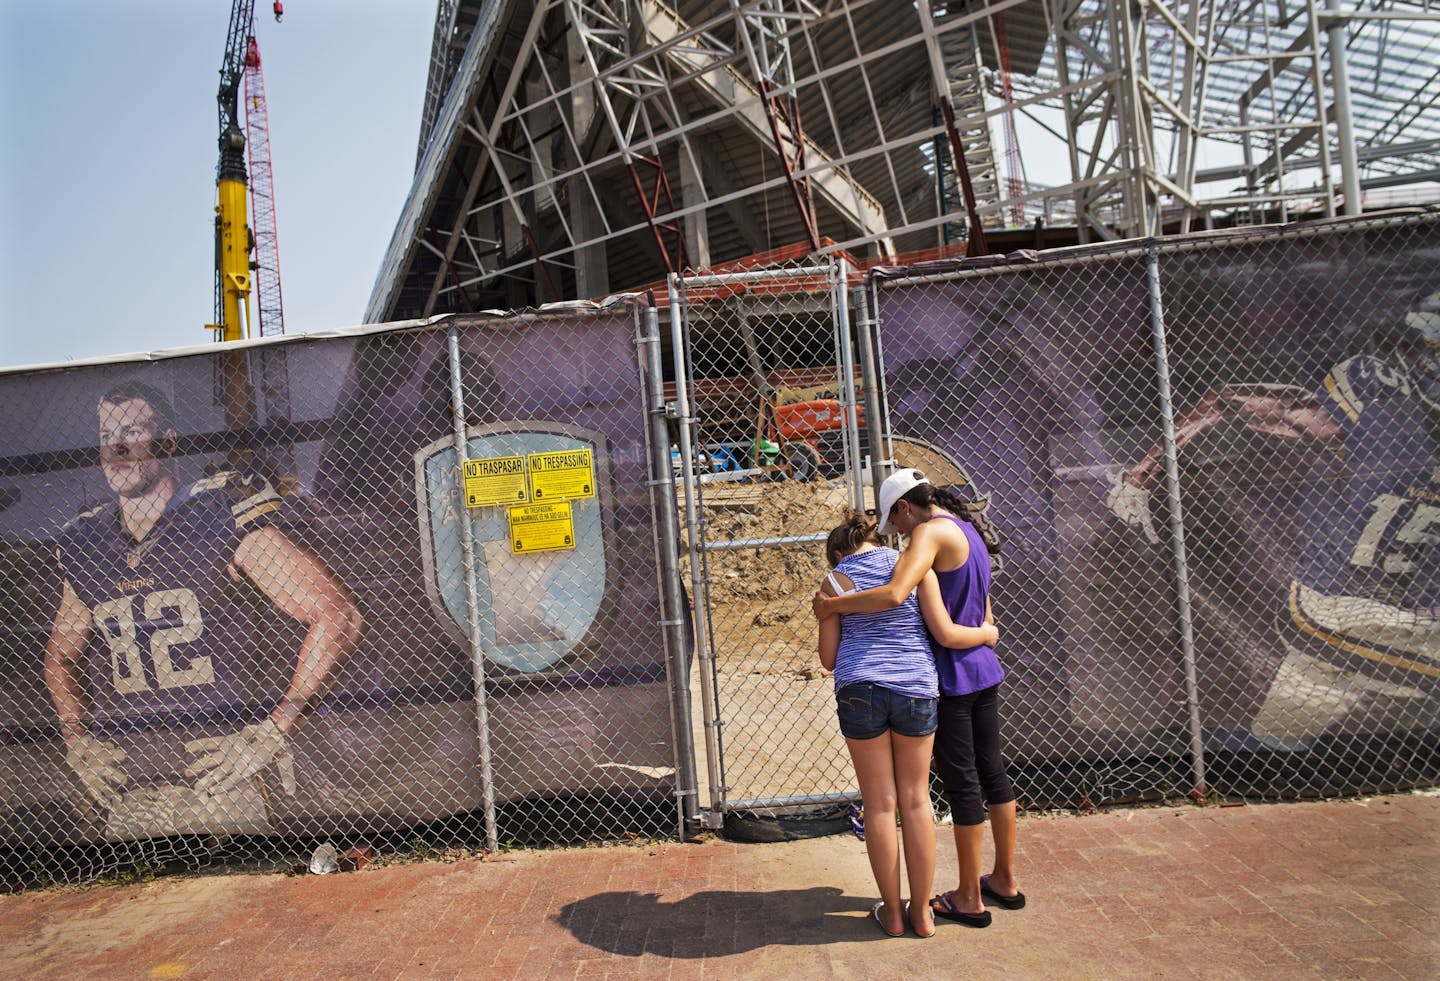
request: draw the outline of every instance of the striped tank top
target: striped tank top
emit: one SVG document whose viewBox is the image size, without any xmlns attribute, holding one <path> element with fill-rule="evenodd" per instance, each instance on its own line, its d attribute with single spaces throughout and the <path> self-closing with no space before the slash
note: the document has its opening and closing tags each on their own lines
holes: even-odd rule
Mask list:
<svg viewBox="0 0 1440 981">
<path fill-rule="evenodd" d="M 938 685 L 934 659 L 919 608 L 916 592 L 912 592 L 900 606 L 879 612 L 841 614 L 841 635 L 834 676 L 836 690 L 857 682 L 868 681 L 910 697 L 938 698 Z M 889 582 L 900 553 L 890 547 L 878 547 L 847 556 L 836 566 L 835 572 L 844 574 L 861 590 L 883 585 Z"/>
</svg>

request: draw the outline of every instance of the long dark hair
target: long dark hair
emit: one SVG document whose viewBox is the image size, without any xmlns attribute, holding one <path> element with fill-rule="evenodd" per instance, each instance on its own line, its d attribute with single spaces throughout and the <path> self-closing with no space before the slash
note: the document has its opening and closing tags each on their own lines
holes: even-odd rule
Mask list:
<svg viewBox="0 0 1440 981">
<path fill-rule="evenodd" d="M 842 513 L 842 522 L 830 531 L 826 543 L 826 560 L 832 568 L 837 565 L 836 552 L 843 557 L 852 553 L 866 542 L 878 545 L 884 544 L 878 533 L 876 521 L 868 516 L 847 507 Z"/>
<path fill-rule="evenodd" d="M 899 499 L 909 502 L 914 507 L 927 510 L 935 505 L 972 524 L 981 536 L 992 558 L 999 558 L 1003 538 L 986 513 L 989 506 L 988 496 L 978 494 L 970 484 L 958 485 L 965 488 L 965 496 L 950 486 L 938 486 L 927 481 L 917 485 Z"/>
</svg>

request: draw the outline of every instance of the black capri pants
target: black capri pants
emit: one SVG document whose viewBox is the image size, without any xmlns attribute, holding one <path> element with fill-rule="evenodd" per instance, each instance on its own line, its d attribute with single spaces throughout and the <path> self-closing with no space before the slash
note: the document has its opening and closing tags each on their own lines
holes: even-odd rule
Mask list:
<svg viewBox="0 0 1440 981">
<path fill-rule="evenodd" d="M 959 696 L 941 696 L 939 704 L 939 722 L 935 745 L 936 763 L 955 826 L 971 826 L 984 823 L 987 806 L 1005 804 L 1017 799 L 1005 768 L 999 729 L 999 683 L 981 691 Z"/>
</svg>

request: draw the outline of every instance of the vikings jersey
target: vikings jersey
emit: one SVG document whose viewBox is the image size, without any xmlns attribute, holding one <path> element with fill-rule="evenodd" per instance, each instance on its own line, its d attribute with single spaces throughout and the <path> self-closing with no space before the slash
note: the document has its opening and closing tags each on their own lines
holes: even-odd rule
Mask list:
<svg viewBox="0 0 1440 981">
<path fill-rule="evenodd" d="M 282 502 L 262 479 L 224 472 L 180 491 L 142 541 L 136 542 L 124 528 L 117 503 L 104 505 L 79 516 L 58 536 L 57 555 L 61 573 L 91 613 L 94 629 L 87 659 L 94 726 L 113 735 L 125 730 L 156 725 L 180 728 L 235 716 L 236 706 L 246 700 L 247 657 L 257 646 L 251 610 L 228 570 L 242 537 L 275 521 Z"/>
<path fill-rule="evenodd" d="M 1335 367 L 1325 380 L 1322 402 L 1344 434 L 1345 452 L 1321 465 L 1309 486 L 1311 501 L 1304 558 L 1291 587 L 1288 631 L 1295 646 L 1372 671 L 1378 663 L 1440 679 L 1440 482 L 1436 410 L 1419 397 L 1408 375 L 1392 362 L 1359 355 Z"/>
</svg>

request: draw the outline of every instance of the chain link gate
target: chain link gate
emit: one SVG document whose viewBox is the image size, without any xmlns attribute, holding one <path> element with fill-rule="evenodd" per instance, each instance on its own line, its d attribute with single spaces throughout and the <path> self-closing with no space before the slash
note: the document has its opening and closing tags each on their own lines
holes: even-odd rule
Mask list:
<svg viewBox="0 0 1440 981">
<path fill-rule="evenodd" d="M 817 670 L 808 598 L 826 569 L 819 542 L 845 505 L 856 506 L 893 467 L 913 466 L 984 501 L 1005 539 L 993 591 L 1001 632 L 1007 753 L 1025 807 L 1077 807 L 1200 795 L 1287 798 L 1398 789 L 1440 780 L 1440 730 L 1434 681 L 1440 674 L 1437 453 L 1440 373 L 1440 220 L 1435 211 L 872 270 L 847 305 L 842 270 L 820 281 L 803 266 L 671 281 L 674 464 L 681 488 L 681 553 L 696 615 L 698 746 L 705 746 L 712 821 L 749 835 L 733 818 L 789 812 L 857 797 L 828 682 Z M 834 398 L 840 433 L 796 449 L 773 424 L 777 408 Z"/>
<path fill-rule="evenodd" d="M 695 743 L 704 749 L 710 790 L 706 822 L 714 825 L 854 799 L 858 794 L 834 717 L 832 683 L 819 669 L 809 599 L 827 570 L 822 543 L 846 506 L 862 508 L 869 472 L 860 396 L 864 389 L 851 335 L 846 263 L 833 260 L 823 265 L 785 265 L 728 274 L 672 276 L 669 293 L 674 369 L 674 464 L 681 502 L 683 563 L 694 607 L 698 669 L 692 685 L 700 712 Z"/>
</svg>

